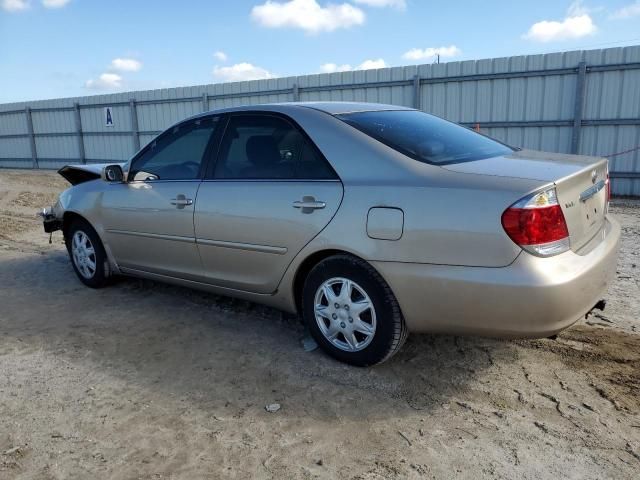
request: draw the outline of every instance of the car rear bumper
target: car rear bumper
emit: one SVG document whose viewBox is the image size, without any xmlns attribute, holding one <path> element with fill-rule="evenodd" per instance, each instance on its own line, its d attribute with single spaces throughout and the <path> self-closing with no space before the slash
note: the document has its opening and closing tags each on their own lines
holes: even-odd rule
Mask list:
<svg viewBox="0 0 640 480">
<path fill-rule="evenodd" d="M 604 295 L 615 274 L 621 227 L 615 220 L 608 217 L 599 238 L 578 254 L 571 251 L 552 257 L 540 258 L 523 251 L 510 266 L 499 268 L 487 268 L 390 262 L 372 262 L 394 291 L 410 331 L 529 338 L 550 336 L 566 328 L 590 311 Z"/>
</svg>

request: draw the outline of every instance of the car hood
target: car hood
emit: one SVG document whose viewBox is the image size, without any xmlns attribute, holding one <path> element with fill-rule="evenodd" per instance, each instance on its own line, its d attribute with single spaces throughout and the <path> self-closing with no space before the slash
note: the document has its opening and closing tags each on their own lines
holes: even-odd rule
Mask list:
<svg viewBox="0 0 640 480">
<path fill-rule="evenodd" d="M 480 160 L 444 165 L 440 166 L 447 170 L 462 173 L 503 177 L 520 178 L 550 182 L 566 177 L 591 165 L 602 160 L 602 157 L 594 157 L 534 151 L 530 150 L 521 150 L 509 155 L 494 157 Z"/>
<path fill-rule="evenodd" d="M 100 178 L 104 167 L 108 165 L 114 165 L 113 161 L 112 163 L 97 164 L 67 165 L 58 170 L 59 174 L 73 185 L 75 185 Z M 126 164 L 126 162 L 118 164 L 123 168 Z"/>
</svg>

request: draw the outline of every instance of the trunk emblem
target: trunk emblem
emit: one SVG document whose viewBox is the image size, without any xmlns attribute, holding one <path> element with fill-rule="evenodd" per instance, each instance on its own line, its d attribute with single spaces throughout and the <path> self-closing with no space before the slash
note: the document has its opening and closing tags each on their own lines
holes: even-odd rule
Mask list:
<svg viewBox="0 0 640 480">
<path fill-rule="evenodd" d="M 595 170 L 594 169 L 591 173 L 591 180 L 593 184 L 595 184 L 597 179 L 597 171 Z"/>
</svg>

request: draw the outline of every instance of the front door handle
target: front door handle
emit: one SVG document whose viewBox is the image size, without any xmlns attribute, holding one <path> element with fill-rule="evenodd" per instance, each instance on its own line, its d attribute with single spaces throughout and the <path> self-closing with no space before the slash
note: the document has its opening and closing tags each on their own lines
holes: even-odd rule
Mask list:
<svg viewBox="0 0 640 480">
<path fill-rule="evenodd" d="M 192 205 L 193 204 L 193 200 L 189 198 L 186 198 L 186 196 L 182 194 L 178 194 L 175 198 L 171 200 L 171 204 L 176 206 L 178 209 L 182 209 L 186 206 Z"/>
<path fill-rule="evenodd" d="M 326 203 L 322 201 L 316 201 L 313 196 L 304 196 L 302 201 L 293 201 L 293 207 L 301 209 L 303 213 L 310 213 L 317 209 L 322 209 L 326 207 Z"/>
</svg>

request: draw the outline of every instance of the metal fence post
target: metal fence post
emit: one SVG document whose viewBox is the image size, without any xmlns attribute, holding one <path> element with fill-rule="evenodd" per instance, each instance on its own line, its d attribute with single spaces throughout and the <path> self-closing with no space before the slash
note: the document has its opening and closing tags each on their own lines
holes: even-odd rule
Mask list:
<svg viewBox="0 0 640 480">
<path fill-rule="evenodd" d="M 579 153 L 581 134 L 581 130 L 585 100 L 586 91 L 585 87 L 586 79 L 586 62 L 579 62 L 576 83 L 576 87 L 574 108 L 573 129 L 571 143 L 571 153 L 575 154 Z"/>
<path fill-rule="evenodd" d="M 293 101 L 297 103 L 300 99 L 299 88 L 297 83 L 294 83 L 292 89 Z"/>
<path fill-rule="evenodd" d="M 203 112 L 205 112 L 209 111 L 209 102 L 208 93 L 204 92 L 202 96 L 202 108 Z"/>
<path fill-rule="evenodd" d="M 130 99 L 129 103 L 130 107 L 131 121 L 131 127 L 132 141 L 134 153 L 140 149 L 140 144 L 139 133 L 137 112 L 136 103 L 135 99 Z"/>
<path fill-rule="evenodd" d="M 32 116 L 30 107 L 25 107 L 25 114 L 26 118 L 28 135 L 29 137 L 30 149 L 32 161 L 32 168 L 36 169 L 39 168 L 38 162 L 36 145 L 33 124 Z"/>
<path fill-rule="evenodd" d="M 419 110 L 421 107 L 421 79 L 420 75 L 416 74 L 413 80 L 413 107 Z"/>
<path fill-rule="evenodd" d="M 74 110 L 75 124 L 77 136 L 79 158 L 82 164 L 86 164 L 85 150 L 83 136 L 80 108 L 78 103 L 74 103 Z"/>
</svg>

